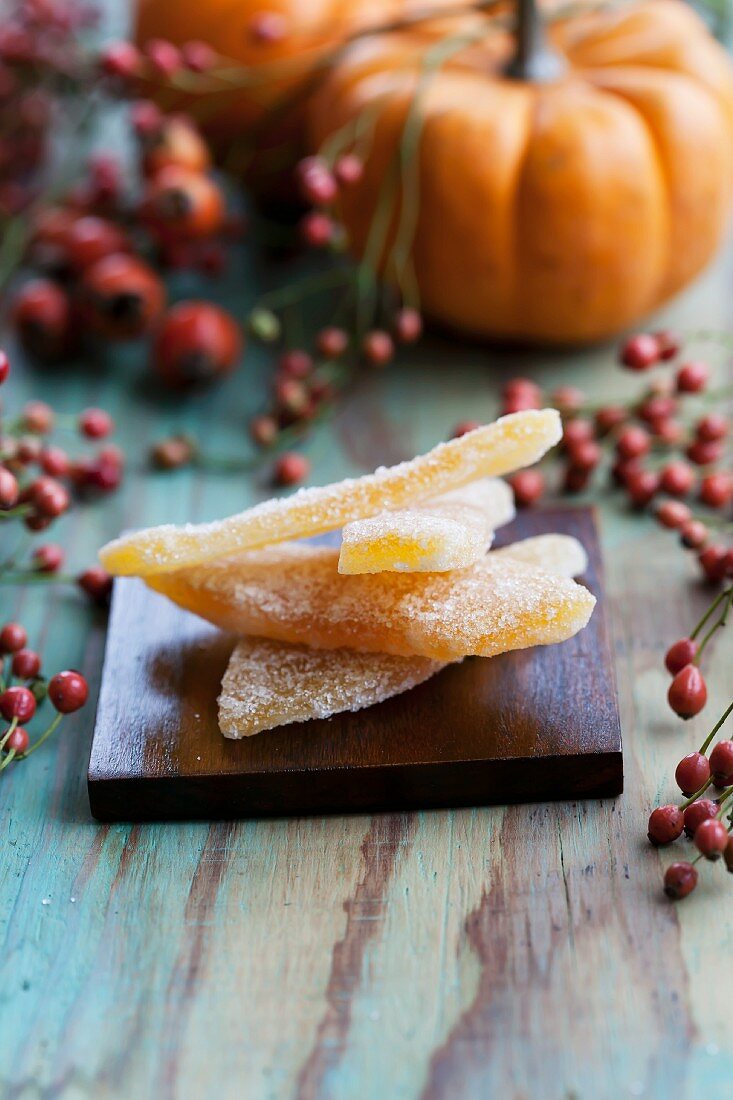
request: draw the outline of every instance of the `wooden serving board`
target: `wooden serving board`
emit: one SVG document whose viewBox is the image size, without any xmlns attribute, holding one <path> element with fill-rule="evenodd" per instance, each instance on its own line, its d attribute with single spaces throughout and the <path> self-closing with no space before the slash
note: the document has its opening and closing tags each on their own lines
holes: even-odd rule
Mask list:
<svg viewBox="0 0 733 1100">
<path fill-rule="evenodd" d="M 610 796 L 621 792 L 623 781 L 620 727 L 597 532 L 590 509 L 526 512 L 500 534 L 502 543 L 548 531 L 562 531 L 579 537 L 589 553 L 590 567 L 584 581 L 600 599 L 587 629 L 563 645 L 511 653 L 495 659 L 469 658 L 401 696 L 357 713 L 288 726 L 239 741 L 225 740 L 218 730 L 216 699 L 233 641 L 131 578 L 116 580 L 88 779 L 91 811 L 101 821 L 132 821 L 374 811 Z"/>
</svg>

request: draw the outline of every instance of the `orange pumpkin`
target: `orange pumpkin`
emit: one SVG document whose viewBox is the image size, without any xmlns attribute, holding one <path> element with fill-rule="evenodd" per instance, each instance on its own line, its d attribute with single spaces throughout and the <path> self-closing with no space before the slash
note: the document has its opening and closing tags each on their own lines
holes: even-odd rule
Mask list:
<svg viewBox="0 0 733 1100">
<path fill-rule="evenodd" d="M 384 277 L 398 283 L 414 278 L 424 312 L 446 325 L 476 336 L 561 344 L 586 342 L 609 336 L 640 318 L 688 283 L 710 258 L 724 233 L 733 189 L 733 72 L 728 58 L 687 5 L 677 0 L 648 0 L 639 4 L 587 12 L 552 23 L 549 28 L 550 59 L 560 59 L 562 72 L 539 65 L 526 25 L 515 69 L 506 68 L 517 48 L 511 36 L 492 31 L 447 59 L 417 90 L 428 46 L 446 30 L 425 26 L 386 36 L 367 37 L 349 47 L 311 101 L 308 119 L 310 144 L 314 152 L 358 118 L 377 118 L 364 151 L 367 163 L 361 181 L 343 193 L 342 214 L 356 255 L 369 251 Z M 394 178 L 392 219 L 383 246 L 370 233 L 377 200 Z M 415 161 L 405 156 L 407 132 L 417 135 Z M 477 28 L 477 16 L 464 26 Z"/>
<path fill-rule="evenodd" d="M 204 128 L 217 141 L 239 137 L 268 114 L 286 96 L 295 95 L 316 69 L 328 50 L 359 30 L 379 26 L 411 11 L 431 6 L 420 0 L 237 0 L 175 0 L 139 0 L 135 33 L 136 42 L 142 46 L 151 39 L 164 38 L 180 46 L 189 41 L 204 41 L 223 57 L 251 70 L 249 83 L 230 94 L 226 92 L 209 97 L 204 110 Z M 445 0 L 432 0 L 433 5 L 438 2 L 445 7 Z M 458 5 L 463 0 L 447 0 Z"/>
</svg>

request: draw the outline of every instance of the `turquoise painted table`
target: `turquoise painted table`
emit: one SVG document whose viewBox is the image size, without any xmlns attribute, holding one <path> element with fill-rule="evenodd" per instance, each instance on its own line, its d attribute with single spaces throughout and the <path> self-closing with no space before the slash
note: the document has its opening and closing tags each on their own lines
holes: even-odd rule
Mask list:
<svg viewBox="0 0 733 1100">
<path fill-rule="evenodd" d="M 721 868 L 712 868 L 694 898 L 675 908 L 660 896 L 661 857 L 643 839 L 649 806 L 670 796 L 673 762 L 702 734 L 707 718 L 682 726 L 664 708 L 663 645 L 690 624 L 703 596 L 673 539 L 612 502 L 602 512 L 625 740 L 626 792 L 618 801 L 303 820 L 103 827 L 90 819 L 85 783 L 94 707 L 78 716 L 26 766 L 9 769 L 0 782 L 0 1098 L 14 1098 L 345 1098 L 577 1097 L 733 1095 L 729 980 L 733 930 L 730 884 Z M 102 508 L 83 510 L 63 534 L 73 565 L 84 565 L 104 540 L 127 526 L 221 516 L 269 493 L 257 479 L 186 472 L 142 477 L 146 444 L 169 428 L 193 430 L 226 455 L 243 449 L 247 409 L 255 404 L 263 361 L 251 353 L 241 373 L 219 390 L 173 406 L 148 389 L 138 349 L 114 360 L 54 374 L 19 370 L 10 392 L 14 404 L 39 391 L 69 413 L 95 402 L 113 411 L 132 466 L 123 491 Z M 441 340 L 426 343 L 401 366 L 367 380 L 333 424 L 320 430 L 307 446 L 314 484 L 398 460 L 435 444 L 460 418 L 493 415 L 501 379 L 520 370 L 542 380 L 583 383 L 593 394 L 627 382 L 610 368 L 610 350 L 546 357 L 498 354 Z M 21 616 L 53 665 L 78 666 L 97 687 L 105 629 L 73 594 L 60 589 L 26 594 L 0 588 L 0 617 Z M 663 319 L 683 328 L 730 322 L 731 252 Z M 222 300 L 244 309 L 259 276 L 242 262 Z M 719 673 L 708 715 L 720 712 L 731 687 Z M 730 667 L 733 645 L 726 637 L 717 648 L 716 668 Z"/>
</svg>

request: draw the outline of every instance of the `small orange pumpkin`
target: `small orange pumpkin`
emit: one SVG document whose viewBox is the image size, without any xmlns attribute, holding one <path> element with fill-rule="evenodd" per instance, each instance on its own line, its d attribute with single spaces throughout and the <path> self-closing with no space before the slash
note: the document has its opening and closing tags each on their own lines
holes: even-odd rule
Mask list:
<svg viewBox="0 0 733 1100">
<path fill-rule="evenodd" d="M 204 128 L 220 140 L 239 137 L 262 119 L 287 95 L 295 94 L 319 66 L 326 51 L 360 30 L 381 25 L 414 10 L 429 7 L 423 0 L 237 0 L 175 0 L 138 0 L 135 39 L 140 46 L 155 38 L 163 38 L 179 46 L 191 41 L 204 41 L 223 57 L 251 70 L 251 81 L 233 93 L 218 93 L 210 98 L 206 108 Z M 432 4 L 445 5 L 445 0 L 432 0 Z M 448 0 L 452 5 L 464 0 Z"/>
<path fill-rule="evenodd" d="M 637 320 L 687 284 L 711 258 L 725 229 L 733 187 L 733 71 L 728 57 L 690 8 L 679 0 L 645 0 L 637 5 L 614 6 L 558 20 L 548 28 L 549 54 L 525 23 L 518 54 L 513 37 L 493 30 L 447 59 L 436 74 L 420 83 L 427 50 L 447 29 L 424 26 L 386 36 L 367 37 L 349 47 L 311 101 L 308 117 L 310 144 L 314 152 L 371 112 L 376 118 L 364 152 L 366 163 L 362 180 L 343 193 L 342 214 L 356 255 L 368 253 L 387 280 L 402 283 L 409 267 L 426 314 L 451 327 L 481 337 L 564 344 L 605 338 Z M 397 165 L 392 217 L 383 246 L 370 233 L 378 200 Z M 406 122 L 418 136 L 412 173 L 404 139 Z"/>
</svg>

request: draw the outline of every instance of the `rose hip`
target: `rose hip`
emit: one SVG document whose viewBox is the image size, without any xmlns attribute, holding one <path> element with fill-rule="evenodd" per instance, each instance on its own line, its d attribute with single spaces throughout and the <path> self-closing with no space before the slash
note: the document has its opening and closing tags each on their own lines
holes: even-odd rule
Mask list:
<svg viewBox="0 0 733 1100">
<path fill-rule="evenodd" d="M 671 708 L 677 715 L 686 720 L 698 714 L 705 706 L 707 699 L 707 688 L 702 674 L 697 666 L 690 664 L 679 671 L 673 679 L 668 692 L 668 701 Z"/>
<path fill-rule="evenodd" d="M 723 740 L 716 744 L 710 755 L 710 767 L 712 771 L 713 781 L 716 787 L 723 788 L 733 783 L 733 740 Z"/>
<path fill-rule="evenodd" d="M 27 752 L 30 743 L 30 739 L 26 729 L 22 726 L 17 726 L 10 735 L 5 745 L 5 751 L 8 752 L 14 751 L 16 755 L 21 755 Z"/>
<path fill-rule="evenodd" d="M 682 812 L 676 805 L 666 805 L 655 809 L 650 816 L 648 827 L 648 835 L 650 842 L 656 846 L 666 845 L 679 838 L 682 833 L 684 821 Z"/>
<path fill-rule="evenodd" d="M 650 334 L 641 333 L 627 340 L 622 347 L 620 358 L 622 365 L 628 369 L 635 371 L 644 371 L 657 363 L 660 357 L 660 346 L 658 340 Z"/>
<path fill-rule="evenodd" d="M 546 486 L 544 476 L 540 470 L 534 469 L 518 471 L 507 479 L 514 493 L 516 503 L 518 507 L 529 507 L 536 503 L 544 494 Z"/>
<path fill-rule="evenodd" d="M 655 515 L 658 522 L 663 526 L 669 529 L 678 529 L 691 519 L 691 514 L 690 509 L 680 501 L 668 500 L 659 504 L 656 510 Z"/>
<path fill-rule="evenodd" d="M 663 467 L 660 473 L 660 488 L 671 496 L 680 497 L 687 495 L 695 483 L 695 473 L 687 463 L 680 461 L 673 461 Z"/>
<path fill-rule="evenodd" d="M 693 838 L 697 829 L 702 822 L 716 816 L 719 808 L 718 804 L 714 800 L 707 798 L 703 798 L 695 801 L 688 806 L 684 812 L 684 827 L 685 833 L 688 837 Z"/>
<path fill-rule="evenodd" d="M 59 713 L 68 714 L 80 709 L 88 699 L 88 686 L 84 677 L 79 673 L 73 670 L 64 670 L 53 676 L 48 685 L 48 696 L 52 704 Z"/>
<path fill-rule="evenodd" d="M 694 866 L 688 862 L 676 862 L 666 869 L 664 880 L 664 890 L 666 895 L 673 900 L 678 900 L 687 896 L 695 889 L 698 879 L 698 873 Z"/>
<path fill-rule="evenodd" d="M 7 654 L 14 653 L 26 646 L 27 642 L 27 632 L 20 624 L 13 622 L 8 622 L 0 630 L 0 654 Z"/>
<path fill-rule="evenodd" d="M 36 707 L 36 701 L 31 691 L 24 687 L 12 686 L 0 694 L 0 715 L 8 721 L 16 719 L 20 722 L 25 722 L 31 719 L 35 713 Z"/>
<path fill-rule="evenodd" d="M 675 675 L 694 660 L 698 647 L 696 641 L 690 638 L 682 638 L 675 642 L 668 650 L 665 656 L 665 665 L 668 671 L 673 675 Z"/>
<path fill-rule="evenodd" d="M 711 861 L 718 860 L 726 848 L 728 841 L 728 832 L 723 822 L 715 818 L 710 818 L 700 823 L 695 832 L 694 837 L 695 845 L 704 857 Z"/>
<path fill-rule="evenodd" d="M 709 781 L 711 774 L 711 764 L 701 752 L 693 752 L 682 759 L 677 766 L 675 773 L 675 779 L 683 794 L 688 797 L 702 788 Z"/>
<path fill-rule="evenodd" d="M 38 676 L 41 668 L 41 659 L 38 653 L 30 649 L 24 648 L 15 653 L 13 657 L 11 667 L 13 675 L 20 679 L 27 680 L 31 680 Z"/>
<path fill-rule="evenodd" d="M 710 368 L 704 361 L 691 361 L 682 365 L 676 373 L 676 388 L 679 393 L 698 393 L 705 389 L 710 375 Z"/>
</svg>

